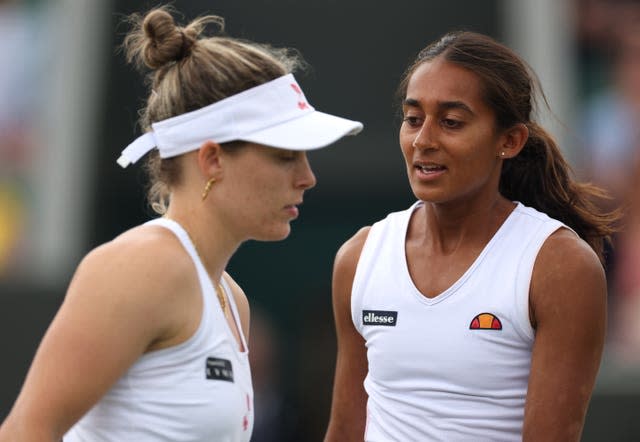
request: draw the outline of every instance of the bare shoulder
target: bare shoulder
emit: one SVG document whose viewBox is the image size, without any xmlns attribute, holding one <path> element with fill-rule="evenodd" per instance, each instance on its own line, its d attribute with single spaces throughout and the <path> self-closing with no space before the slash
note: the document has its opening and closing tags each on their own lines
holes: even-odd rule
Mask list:
<svg viewBox="0 0 640 442">
<path fill-rule="evenodd" d="M 99 297 L 106 296 L 114 303 L 120 296 L 128 302 L 160 302 L 167 301 L 166 297 L 175 296 L 180 292 L 175 289 L 192 283 L 195 270 L 189 256 L 173 233 L 164 228 L 156 226 L 139 226 L 124 233 L 113 240 L 98 247 L 87 254 L 78 267 L 70 288 L 80 286 L 81 290 L 70 290 L 67 296 Z"/>
<path fill-rule="evenodd" d="M 558 274 L 558 277 L 586 277 L 590 276 L 595 277 L 604 277 L 604 269 L 598 257 L 592 248 L 582 239 L 573 232 L 567 229 L 562 228 L 550 235 L 543 245 L 538 255 L 535 266 L 539 270 L 543 270 L 545 274 Z"/>
<path fill-rule="evenodd" d="M 598 257 L 588 244 L 571 231 L 563 228 L 553 233 L 544 243 L 535 262 L 531 285 L 531 299 L 532 307 L 535 317 L 539 320 L 543 311 L 565 306 L 569 308 L 575 308 L 579 306 L 589 307 L 599 310 L 604 307 L 606 296 L 606 279 L 604 269 Z"/>
<path fill-rule="evenodd" d="M 336 254 L 335 263 L 335 267 L 351 267 L 355 268 L 369 233 L 371 226 L 365 226 L 349 239 L 341 246 Z"/>
<path fill-rule="evenodd" d="M 370 230 L 370 226 L 362 228 L 341 246 L 336 255 L 334 263 L 332 282 L 332 290 L 334 305 L 334 309 L 341 311 L 343 315 L 347 315 L 350 308 L 351 291 L 359 259 Z"/>
</svg>

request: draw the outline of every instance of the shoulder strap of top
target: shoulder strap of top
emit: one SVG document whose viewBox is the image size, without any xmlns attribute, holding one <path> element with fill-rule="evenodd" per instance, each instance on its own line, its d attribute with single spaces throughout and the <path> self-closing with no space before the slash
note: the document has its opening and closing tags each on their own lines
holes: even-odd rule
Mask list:
<svg viewBox="0 0 640 442">
<path fill-rule="evenodd" d="M 170 230 L 176 235 L 187 251 L 196 265 L 202 288 L 203 300 L 206 307 L 209 303 L 210 299 L 217 298 L 214 294 L 216 290 L 199 256 L 195 247 L 186 231 L 180 224 L 173 220 L 166 218 L 158 218 L 144 223 L 147 225 L 158 225 L 166 228 Z M 221 287 L 225 293 L 225 297 L 231 309 L 233 318 L 240 335 L 244 349 L 248 349 L 248 344 L 242 328 L 242 324 L 239 313 L 232 290 L 224 276 L 221 279 Z M 214 309 L 221 314 L 224 320 L 224 314 L 220 308 Z"/>
<path fill-rule="evenodd" d="M 209 300 L 214 292 L 214 288 L 194 245 L 185 229 L 176 221 L 166 218 L 157 218 L 145 223 L 145 225 L 157 225 L 168 229 L 174 233 L 181 243 L 191 258 L 195 265 L 198 276 L 200 282 L 202 295 L 205 308 L 209 309 Z"/>
<path fill-rule="evenodd" d="M 224 276 L 221 279 L 221 286 L 225 293 L 234 321 L 242 342 L 243 347 L 246 351 L 248 348 L 248 343 L 245 336 L 239 312 L 232 289 Z"/>
<path fill-rule="evenodd" d="M 183 246 L 189 254 L 194 261 L 198 262 L 200 261 L 198 256 L 194 245 L 189 237 L 187 233 L 181 225 L 175 221 L 167 218 L 157 218 L 152 220 L 145 223 L 145 225 L 158 225 L 166 228 L 172 231 L 180 241 Z"/>
</svg>

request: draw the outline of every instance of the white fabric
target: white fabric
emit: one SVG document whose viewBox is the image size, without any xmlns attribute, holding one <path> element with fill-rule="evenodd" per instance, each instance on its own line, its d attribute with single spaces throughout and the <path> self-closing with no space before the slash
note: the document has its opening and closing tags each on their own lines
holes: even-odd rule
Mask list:
<svg viewBox="0 0 640 442">
<path fill-rule="evenodd" d="M 420 202 L 408 210 L 394 213 L 372 226 L 358 262 L 352 290 L 352 321 L 366 342 L 369 371 L 364 383 L 368 396 L 366 442 L 444 441 L 520 441 L 534 332 L 529 322 L 528 303 L 529 286 L 535 258 L 546 238 L 563 224 L 535 210 L 519 204 L 461 278 L 445 291 L 433 298 L 427 298 L 418 291 L 410 276 L 405 257 L 405 238 L 411 215 Z M 363 310 L 397 312 L 394 326 L 364 323 Z M 474 317 L 488 312 L 501 321 L 502 329 L 471 329 Z"/>
<path fill-rule="evenodd" d="M 63 437 L 65 442 L 249 442 L 253 426 L 253 392 L 247 351 L 241 352 L 224 316 L 211 281 L 184 230 L 176 223 L 167 219 L 157 219 L 149 223 L 163 226 L 172 230 L 178 237 L 192 258 L 196 267 L 202 292 L 203 308 L 201 322 L 195 334 L 185 342 L 175 346 L 142 355 L 86 415 Z M 233 381 L 206 378 L 207 360 L 212 357 L 230 361 L 233 372 Z M 223 279 L 223 285 L 238 328 L 242 330 L 237 309 L 229 287 Z M 242 335 L 243 346 L 247 350 L 247 343 Z"/>
<path fill-rule="evenodd" d="M 364 126 L 359 122 L 349 120 L 317 111 L 310 105 L 292 74 L 288 74 L 271 81 L 244 91 L 200 109 L 186 113 L 152 124 L 152 130 L 138 138 L 123 151 L 118 163 L 123 167 L 136 162 L 145 154 L 154 148 L 158 148 L 162 158 L 173 157 L 199 148 L 204 141 L 211 140 L 217 143 L 240 140 L 291 150 L 308 150 L 326 146 L 346 135 L 357 134 Z"/>
</svg>

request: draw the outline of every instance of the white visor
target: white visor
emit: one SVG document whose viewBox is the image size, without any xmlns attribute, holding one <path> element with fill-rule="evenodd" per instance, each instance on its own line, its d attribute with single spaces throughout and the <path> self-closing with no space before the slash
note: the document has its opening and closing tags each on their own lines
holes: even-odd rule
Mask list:
<svg viewBox="0 0 640 442">
<path fill-rule="evenodd" d="M 136 162 L 153 148 L 158 148 L 161 158 L 168 158 L 199 149 L 203 142 L 209 140 L 220 143 L 238 140 L 252 142 L 278 148 L 301 151 L 324 147 L 347 135 L 355 135 L 363 129 L 362 123 L 316 111 L 308 102 L 292 74 L 288 74 L 271 81 L 244 91 L 197 110 L 151 124 L 153 129 L 141 136 L 123 150 L 117 162 L 122 168 Z"/>
</svg>

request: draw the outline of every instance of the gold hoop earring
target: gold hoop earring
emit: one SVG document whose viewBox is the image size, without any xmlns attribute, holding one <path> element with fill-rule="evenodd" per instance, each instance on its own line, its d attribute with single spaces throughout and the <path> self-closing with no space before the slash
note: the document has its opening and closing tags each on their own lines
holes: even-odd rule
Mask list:
<svg viewBox="0 0 640 442">
<path fill-rule="evenodd" d="M 205 187 L 203 191 L 201 196 L 203 201 L 205 200 L 212 186 L 216 180 L 212 177 L 206 182 Z"/>
</svg>

